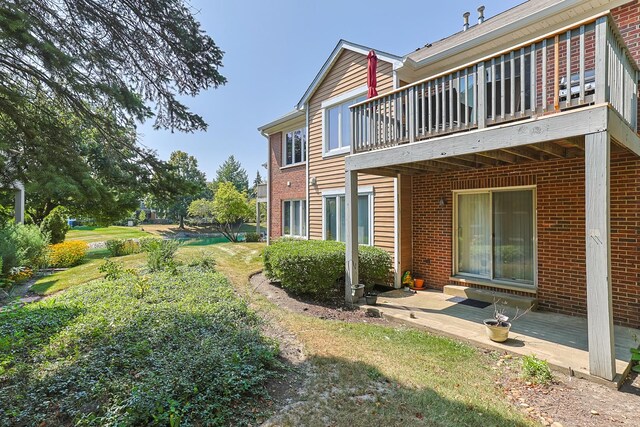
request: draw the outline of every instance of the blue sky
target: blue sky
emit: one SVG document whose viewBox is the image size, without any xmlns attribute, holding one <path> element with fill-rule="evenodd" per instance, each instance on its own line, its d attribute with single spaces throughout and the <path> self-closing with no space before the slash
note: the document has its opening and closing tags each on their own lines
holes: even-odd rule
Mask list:
<svg viewBox="0 0 640 427">
<path fill-rule="evenodd" d="M 212 0 L 193 0 L 192 4 L 203 27 L 225 53 L 221 72 L 229 82 L 224 86 L 201 93 L 197 98 L 185 100 L 192 110 L 203 116 L 209 125 L 208 131 L 189 134 L 153 130 L 150 122 L 139 127 L 141 143 L 158 151 L 161 158 L 167 159 L 173 150 L 182 150 L 196 157 L 208 180 L 214 179 L 217 168 L 229 155 L 234 154 L 248 173 L 251 182 L 258 169 L 264 177 L 267 171 L 260 166 L 267 160 L 266 140 L 257 132 L 258 127 L 292 110 L 339 40 L 343 39 L 401 56 L 427 44 L 461 30 L 464 11 L 471 11 L 471 24 L 477 20 L 477 8 L 481 3 L 486 6 L 485 16 L 489 17 L 518 4 L 524 0 L 464 0 L 444 2 L 408 0 L 309 1 L 277 0 L 264 1 Z"/>
</svg>

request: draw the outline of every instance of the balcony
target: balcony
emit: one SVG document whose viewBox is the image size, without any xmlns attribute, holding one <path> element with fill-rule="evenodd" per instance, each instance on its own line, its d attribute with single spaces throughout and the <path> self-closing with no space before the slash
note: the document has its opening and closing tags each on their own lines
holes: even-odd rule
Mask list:
<svg viewBox="0 0 640 427">
<path fill-rule="evenodd" d="M 550 115 L 595 104 L 609 103 L 632 130 L 637 131 L 637 68 L 613 20 L 606 15 L 551 34 L 454 70 L 425 79 L 357 104 L 351 107 L 352 154 L 371 151 L 477 129 L 482 129 L 510 122 Z"/>
</svg>

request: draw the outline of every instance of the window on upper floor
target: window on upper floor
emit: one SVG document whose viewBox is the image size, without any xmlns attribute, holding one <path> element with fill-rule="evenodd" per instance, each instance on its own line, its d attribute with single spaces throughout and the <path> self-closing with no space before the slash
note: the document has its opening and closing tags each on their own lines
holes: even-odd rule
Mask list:
<svg viewBox="0 0 640 427">
<path fill-rule="evenodd" d="M 306 160 L 306 130 L 304 127 L 299 129 L 283 133 L 283 166 L 287 166 L 305 162 Z"/>
<path fill-rule="evenodd" d="M 366 100 L 366 96 L 356 96 L 344 101 L 327 106 L 324 110 L 324 153 L 329 154 L 338 154 L 348 151 L 351 143 L 351 129 L 350 125 L 351 121 L 350 106 Z"/>
</svg>

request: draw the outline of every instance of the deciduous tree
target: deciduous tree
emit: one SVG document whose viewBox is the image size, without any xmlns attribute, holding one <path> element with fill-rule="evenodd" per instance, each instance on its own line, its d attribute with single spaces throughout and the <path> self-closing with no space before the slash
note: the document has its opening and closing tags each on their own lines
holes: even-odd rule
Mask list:
<svg viewBox="0 0 640 427">
<path fill-rule="evenodd" d="M 242 193 L 237 190 L 231 182 L 224 182 L 219 185 L 213 201 L 204 199 L 195 200 L 190 205 L 188 209 L 190 215 L 202 218 L 212 218 L 214 228 L 232 242 L 237 242 L 241 226 L 252 214 L 252 210 L 246 193 Z"/>
</svg>

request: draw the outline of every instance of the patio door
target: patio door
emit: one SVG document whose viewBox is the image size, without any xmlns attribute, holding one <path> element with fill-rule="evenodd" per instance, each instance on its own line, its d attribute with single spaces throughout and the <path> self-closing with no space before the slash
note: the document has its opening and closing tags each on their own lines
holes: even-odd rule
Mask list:
<svg viewBox="0 0 640 427">
<path fill-rule="evenodd" d="M 456 252 L 455 256 L 456 274 L 483 278 L 491 280 L 515 282 L 530 285 L 534 283 L 535 232 L 534 197 L 534 189 L 488 190 L 458 193 L 456 197 Z"/>
</svg>

